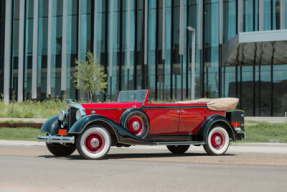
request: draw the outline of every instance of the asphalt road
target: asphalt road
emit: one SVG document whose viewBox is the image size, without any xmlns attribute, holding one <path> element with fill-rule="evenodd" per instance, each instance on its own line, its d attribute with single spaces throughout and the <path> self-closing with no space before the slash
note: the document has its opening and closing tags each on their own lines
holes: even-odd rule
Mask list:
<svg viewBox="0 0 287 192">
<path fill-rule="evenodd" d="M 59 158 L 51 155 L 43 145 L 23 144 L 4 144 L 0 142 L 0 191 L 102 191 L 222 191 L 287 191 L 287 145 L 269 146 L 261 145 L 231 146 L 225 156 L 207 156 L 202 148 L 192 146 L 186 154 L 178 156 L 170 153 L 164 146 L 154 147 L 111 148 L 110 152 L 104 160 L 96 161 L 82 159 L 76 151 L 71 157 Z"/>
</svg>

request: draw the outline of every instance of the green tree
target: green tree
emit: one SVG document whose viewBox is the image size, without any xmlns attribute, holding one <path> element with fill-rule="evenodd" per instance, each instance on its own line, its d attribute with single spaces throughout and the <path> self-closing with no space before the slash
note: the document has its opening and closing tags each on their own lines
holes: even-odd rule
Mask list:
<svg viewBox="0 0 287 192">
<path fill-rule="evenodd" d="M 106 83 L 107 76 L 104 71 L 104 67 L 100 64 L 97 58 L 94 58 L 93 54 L 89 51 L 86 55 L 87 60 L 81 60 L 80 62 L 76 59 L 75 63 L 76 65 L 75 67 L 76 71 L 73 75 L 76 88 L 83 92 L 87 92 L 89 99 L 88 97 L 90 104 L 92 101 L 92 94 L 97 93 L 101 92 L 105 94 L 105 93 L 104 89 L 107 88 L 107 81 Z"/>
</svg>

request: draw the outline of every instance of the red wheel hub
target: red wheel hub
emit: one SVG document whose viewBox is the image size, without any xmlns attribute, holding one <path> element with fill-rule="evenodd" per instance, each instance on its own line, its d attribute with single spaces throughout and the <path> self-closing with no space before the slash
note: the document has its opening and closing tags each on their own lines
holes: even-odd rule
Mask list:
<svg viewBox="0 0 287 192">
<path fill-rule="evenodd" d="M 139 117 L 133 117 L 129 120 L 128 127 L 128 131 L 138 136 L 139 136 L 143 133 L 145 128 L 144 128 L 145 126 L 143 120 Z"/>
<path fill-rule="evenodd" d="M 85 146 L 87 150 L 91 153 L 100 153 L 98 152 L 102 151 L 103 147 L 104 147 L 105 143 L 104 137 L 99 133 L 92 133 L 86 137 L 85 142 Z"/>
<path fill-rule="evenodd" d="M 224 145 L 225 143 L 225 139 L 224 135 L 220 132 L 216 132 L 212 135 L 211 139 L 211 143 L 213 147 L 217 149 L 221 149 Z"/>
</svg>

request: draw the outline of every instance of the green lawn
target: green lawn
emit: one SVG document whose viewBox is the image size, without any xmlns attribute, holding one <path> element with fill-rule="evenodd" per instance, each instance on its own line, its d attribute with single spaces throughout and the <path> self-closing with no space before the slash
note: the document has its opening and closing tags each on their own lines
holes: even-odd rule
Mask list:
<svg viewBox="0 0 287 192">
<path fill-rule="evenodd" d="M 283 143 L 287 143 L 287 123 L 273 123 L 263 122 L 249 121 L 245 121 L 245 131 L 247 135 L 247 139 L 238 142 L 260 142 Z M 45 133 L 41 133 L 40 129 L 28 128 L 4 128 L 0 127 L 0 139 L 5 140 L 19 140 L 32 141 L 36 141 L 38 135 L 45 135 Z"/>
<path fill-rule="evenodd" d="M 243 142 L 260 142 L 283 143 L 287 143 L 287 123 L 271 123 L 265 122 L 249 121 L 245 121 L 245 131 L 247 135 L 247 139 L 243 140 Z"/>
<path fill-rule="evenodd" d="M 46 133 L 41 133 L 41 131 L 40 129 L 30 128 L 10 128 L 0 127 L 0 140 L 15 140 L 32 141 L 37 141 L 37 136 L 40 135 L 46 135 Z"/>
</svg>

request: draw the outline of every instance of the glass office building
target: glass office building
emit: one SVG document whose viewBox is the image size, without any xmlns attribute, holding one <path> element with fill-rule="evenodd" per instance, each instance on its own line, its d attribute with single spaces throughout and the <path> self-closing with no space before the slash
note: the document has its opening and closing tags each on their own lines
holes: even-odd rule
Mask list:
<svg viewBox="0 0 287 192">
<path fill-rule="evenodd" d="M 43 100 L 48 95 L 52 98 L 67 96 L 65 98 L 80 99 L 86 95 L 77 91 L 71 78 L 75 70 L 75 59 L 85 59 L 86 52 L 92 52 L 106 69 L 109 84 L 105 94 L 96 94 L 95 98 L 101 101 L 108 100 L 115 101 L 119 90 L 150 89 L 151 99 L 167 100 L 171 99 L 182 100 L 191 99 L 191 93 L 195 91 L 195 98 L 205 97 L 209 98 L 228 97 L 236 97 L 240 99 L 238 108 L 244 110 L 247 116 L 283 116 L 287 108 L 287 39 L 286 0 L 0 0 L 0 92 L 4 97 L 6 103 L 14 97 L 20 102 L 24 100 L 32 99 Z M 195 29 L 195 76 L 191 77 L 192 71 L 192 32 L 187 29 L 188 25 Z M 193 78 L 195 82 L 195 90 L 191 90 L 191 82 Z"/>
</svg>

